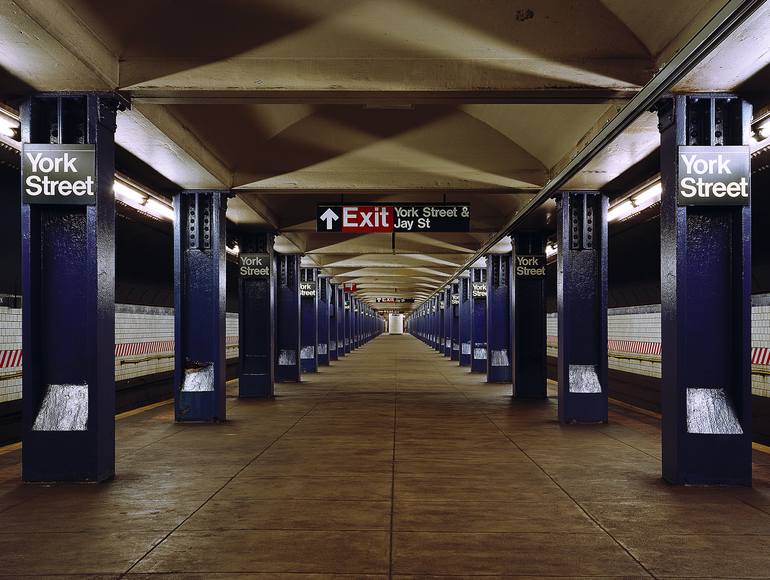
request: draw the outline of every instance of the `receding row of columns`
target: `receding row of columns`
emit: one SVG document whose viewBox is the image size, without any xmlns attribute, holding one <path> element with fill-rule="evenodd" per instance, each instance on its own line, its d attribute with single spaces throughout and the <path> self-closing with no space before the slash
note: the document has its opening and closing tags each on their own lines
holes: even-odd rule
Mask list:
<svg viewBox="0 0 770 580">
<path fill-rule="evenodd" d="M 113 94 L 64 93 L 33 96 L 22 107 L 22 142 L 44 144 L 94 144 L 96 159 L 96 202 L 91 205 L 22 204 L 23 376 L 24 433 L 23 478 L 29 481 L 100 481 L 114 475 L 114 178 L 114 131 L 120 99 Z M 750 205 L 699 207 L 676 204 L 678 146 L 687 145 L 714 147 L 749 143 L 750 105 L 729 95 L 679 96 L 663 101 L 659 109 L 663 192 L 661 212 L 661 281 L 663 370 L 663 476 L 674 483 L 751 483 Z M 302 366 L 307 372 L 354 349 L 382 330 L 383 321 L 343 289 L 300 267 L 300 256 L 274 254 L 271 234 L 257 233 L 243 241 L 242 252 L 262 255 L 269 265 L 269 276 L 240 279 L 242 396 L 271 397 L 274 382 L 299 380 Z M 485 270 L 472 269 L 419 309 L 410 321 L 414 332 L 449 357 L 494 380 L 512 381 L 516 398 L 543 398 L 546 392 L 544 279 L 517 275 L 516 258 L 543 255 L 544 237 L 538 232 L 513 235 L 514 251 L 508 256 L 489 256 Z M 225 420 L 225 210 L 229 191 L 185 191 L 175 196 L 174 256 L 175 318 L 175 416 L 178 421 Z M 559 195 L 557 217 L 557 297 L 559 321 L 559 417 L 564 423 L 607 421 L 607 199 L 599 192 L 566 192 Z"/>
<path fill-rule="evenodd" d="M 28 481 L 103 481 L 115 475 L 114 303 L 115 299 L 115 203 L 113 194 L 116 112 L 124 104 L 116 95 L 105 93 L 40 94 L 27 100 L 21 108 L 23 142 L 38 144 L 91 144 L 95 146 L 95 203 L 64 205 L 22 203 L 23 352 L 23 480 Z M 351 352 L 384 330 L 384 321 L 367 305 L 314 268 L 300 267 L 301 255 L 283 255 L 273 251 L 274 233 L 238 231 L 241 255 L 253 258 L 254 274 L 239 276 L 239 397 L 271 398 L 275 382 L 300 380 L 300 372 L 311 372 Z M 226 421 L 226 208 L 230 190 L 182 191 L 174 196 L 174 281 L 175 327 L 174 410 L 177 423 Z"/>
<path fill-rule="evenodd" d="M 751 206 L 714 203 L 708 206 L 678 203 L 680 146 L 697 146 L 717 155 L 723 146 L 747 146 L 750 138 L 751 105 L 730 95 L 680 95 L 661 101 L 658 107 L 661 148 L 662 201 L 661 206 L 662 476 L 671 483 L 751 485 Z M 486 256 L 486 269 L 472 267 L 417 309 L 408 322 L 411 332 L 440 352 L 476 372 L 486 371 L 489 382 L 512 382 L 514 399 L 546 398 L 545 276 L 518 275 L 517 259 L 545 255 L 543 233 L 513 233 L 511 254 Z M 565 191 L 557 195 L 557 205 L 558 415 L 562 423 L 593 423 L 608 421 L 608 265 L 607 196 L 596 191 Z"/>
</svg>

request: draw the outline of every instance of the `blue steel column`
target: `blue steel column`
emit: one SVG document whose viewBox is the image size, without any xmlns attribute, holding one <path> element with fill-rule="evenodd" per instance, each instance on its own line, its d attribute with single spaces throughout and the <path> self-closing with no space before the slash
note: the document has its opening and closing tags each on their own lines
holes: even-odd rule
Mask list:
<svg viewBox="0 0 770 580">
<path fill-rule="evenodd" d="M 300 363 L 299 359 L 300 343 L 300 318 L 299 273 L 300 255 L 294 254 L 278 254 L 276 259 L 277 265 L 277 272 L 276 361 L 275 376 L 277 382 L 300 382 Z"/>
<path fill-rule="evenodd" d="M 430 300 L 429 305 L 429 332 L 430 338 L 429 343 L 432 349 L 436 349 L 438 345 L 437 342 L 437 303 L 438 305 L 437 297 L 433 296 Z"/>
<path fill-rule="evenodd" d="M 113 477 L 115 472 L 114 414 L 115 410 L 114 353 L 114 198 L 112 194 L 114 175 L 114 137 L 117 109 L 122 104 L 114 94 L 54 94 L 31 97 L 21 107 L 23 143 L 94 144 L 96 152 L 96 205 L 67 206 L 22 204 L 23 374 L 23 419 L 22 476 L 25 481 L 101 481 Z M 37 419 L 44 406 L 62 407 L 64 402 L 58 395 L 65 390 L 84 391 L 87 405 L 83 428 L 41 428 Z M 72 420 L 74 412 L 65 415 Z"/>
<path fill-rule="evenodd" d="M 441 328 L 442 316 L 440 295 L 437 294 L 433 299 L 433 307 L 434 311 L 433 316 L 433 345 L 434 350 L 439 351 L 442 349 L 441 336 Z"/>
<path fill-rule="evenodd" d="M 354 301 L 354 324 L 355 348 L 359 348 L 361 345 L 361 304 L 357 297 Z"/>
<path fill-rule="evenodd" d="M 318 273 L 316 268 L 300 268 L 300 298 L 301 334 L 300 363 L 302 372 L 317 372 L 319 363 L 318 354 Z"/>
<path fill-rule="evenodd" d="M 426 328 L 426 341 L 429 347 L 433 348 L 434 344 L 433 330 L 434 328 L 434 317 L 435 299 L 430 297 L 426 304 L 426 316 L 425 320 Z"/>
<path fill-rule="evenodd" d="M 451 297 L 452 291 L 450 283 L 444 290 L 442 294 L 443 300 L 443 308 L 442 315 L 444 320 L 443 323 L 443 330 L 442 343 L 443 347 L 441 351 L 446 357 L 451 357 L 452 349 L 452 312 Z"/>
<path fill-rule="evenodd" d="M 751 379 L 751 206 L 678 206 L 676 201 L 678 185 L 678 145 L 713 147 L 717 153 L 720 146 L 749 145 L 750 139 L 751 105 L 733 95 L 688 95 L 679 95 L 663 101 L 660 107 L 662 199 L 661 218 L 662 379 L 662 469 L 665 480 L 677 484 L 708 484 L 751 485 L 752 476 Z"/>
<path fill-rule="evenodd" d="M 486 264 L 484 267 L 471 267 L 471 372 L 485 373 L 487 369 L 487 304 L 486 293 L 487 289 L 486 274 Z"/>
<path fill-rule="evenodd" d="M 336 309 L 335 314 L 337 329 L 337 358 L 343 358 L 346 352 L 345 348 L 346 340 L 346 327 L 345 322 L 346 318 L 344 289 L 342 284 L 338 284 L 336 288 Z"/>
<path fill-rule="evenodd" d="M 539 233 L 521 233 L 513 236 L 513 247 L 511 274 L 513 282 L 511 291 L 512 341 L 513 348 L 512 365 L 514 398 L 529 399 L 547 399 L 547 352 L 545 278 L 524 277 L 516 274 L 516 256 L 541 256 L 545 257 L 545 238 Z"/>
<path fill-rule="evenodd" d="M 352 314 L 351 321 L 351 350 L 356 350 L 359 346 L 360 339 L 359 328 L 359 304 L 358 299 L 352 296 L 351 305 L 351 310 Z"/>
<path fill-rule="evenodd" d="M 328 355 L 329 361 L 333 361 L 338 360 L 338 355 L 337 344 L 339 328 L 338 321 L 338 301 L 337 284 L 329 283 L 328 296 L 328 326 L 329 330 Z"/>
<path fill-rule="evenodd" d="M 266 277 L 239 277 L 239 357 L 240 361 L 239 382 L 239 398 L 270 398 L 274 396 L 275 321 L 275 312 L 276 265 L 273 249 L 274 234 L 269 233 L 245 232 L 238 235 L 238 244 L 242 254 L 255 253 L 268 255 L 270 275 Z"/>
<path fill-rule="evenodd" d="M 446 320 L 445 316 L 446 300 L 445 296 L 447 291 L 443 290 L 437 296 L 438 307 L 437 320 L 438 335 L 436 342 L 436 350 L 443 355 L 445 352 L 446 332 L 445 328 Z"/>
<path fill-rule="evenodd" d="M 352 341 L 353 343 L 352 330 L 353 327 L 352 322 L 353 317 L 352 302 L 352 294 L 349 292 L 343 292 L 344 306 L 344 322 L 345 332 L 344 349 L 345 353 L 350 353 L 352 349 Z"/>
<path fill-rule="evenodd" d="M 460 335 L 459 331 L 460 325 L 460 287 L 459 280 L 451 283 L 450 302 L 450 327 L 451 349 L 450 356 L 451 360 L 455 360 L 459 361 L 460 345 Z"/>
<path fill-rule="evenodd" d="M 226 420 L 225 363 L 225 219 L 228 191 L 184 191 L 174 196 L 174 269 L 175 323 L 175 370 L 174 374 L 175 418 L 177 422 L 212 422 Z"/>
<path fill-rule="evenodd" d="M 359 331 L 360 335 L 359 344 L 362 345 L 366 343 L 366 305 L 361 301 L 359 301 L 359 318 L 360 322 L 359 327 Z"/>
<path fill-rule="evenodd" d="M 487 382 L 511 382 L 511 324 L 510 301 L 510 254 L 489 254 L 487 258 L 487 331 L 488 355 Z"/>
<path fill-rule="evenodd" d="M 608 413 L 607 366 L 607 199 L 603 194 L 592 192 L 563 192 L 558 199 L 557 220 L 558 262 L 557 270 L 559 418 L 561 422 L 606 422 Z"/>
<path fill-rule="evenodd" d="M 460 303 L 458 325 L 459 323 L 459 335 L 458 333 L 460 347 L 459 362 L 459 366 L 470 366 L 472 354 L 472 322 L 471 318 L 472 312 L 471 284 L 469 275 L 467 274 L 459 279 L 460 295 Z"/>
<path fill-rule="evenodd" d="M 318 311 L 317 315 L 318 323 L 318 364 L 322 366 L 328 366 L 330 359 L 329 347 L 330 337 L 330 308 L 331 286 L 328 276 L 319 276 L 318 283 L 318 301 L 317 305 Z"/>
<path fill-rule="evenodd" d="M 364 342 L 364 321 L 365 315 L 364 306 L 361 300 L 358 300 L 357 305 L 358 303 L 358 347 L 362 346 Z"/>
</svg>

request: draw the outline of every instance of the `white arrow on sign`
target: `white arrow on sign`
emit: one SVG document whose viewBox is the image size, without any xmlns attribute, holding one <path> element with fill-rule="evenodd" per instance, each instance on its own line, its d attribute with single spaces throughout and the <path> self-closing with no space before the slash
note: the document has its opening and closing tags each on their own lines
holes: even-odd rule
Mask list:
<svg viewBox="0 0 770 580">
<path fill-rule="evenodd" d="M 337 221 L 340 217 L 329 207 L 320 217 L 321 220 L 326 222 L 326 229 L 331 230 L 333 226 L 333 222 Z"/>
</svg>

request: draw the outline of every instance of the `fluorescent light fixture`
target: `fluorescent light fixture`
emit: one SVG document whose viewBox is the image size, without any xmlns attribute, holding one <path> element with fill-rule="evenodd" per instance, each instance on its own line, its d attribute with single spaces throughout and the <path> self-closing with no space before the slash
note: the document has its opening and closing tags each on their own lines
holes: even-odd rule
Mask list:
<svg viewBox="0 0 770 580">
<path fill-rule="evenodd" d="M 175 216 L 173 208 L 166 204 L 152 198 L 147 200 L 142 208 L 143 211 L 158 218 L 167 219 L 173 221 Z"/>
<path fill-rule="evenodd" d="M 610 222 L 621 220 L 639 212 L 660 201 L 662 193 L 662 184 L 659 179 L 637 193 L 611 207 L 607 214 L 607 221 Z"/>
<path fill-rule="evenodd" d="M 237 243 L 231 248 L 227 246 L 226 247 L 226 251 L 228 254 L 235 255 L 235 256 L 239 255 L 240 251 L 239 245 Z"/>
<path fill-rule="evenodd" d="M 770 118 L 766 118 L 758 127 L 758 131 L 761 137 L 764 139 L 770 136 Z"/>
<path fill-rule="evenodd" d="M 545 252 L 547 258 L 550 258 L 552 256 L 556 255 L 558 251 L 558 248 L 556 243 L 553 243 L 546 245 Z"/>
<path fill-rule="evenodd" d="M 622 219 L 636 212 L 636 208 L 631 200 L 626 200 L 616 205 L 607 212 L 607 221 L 610 222 Z"/>
<path fill-rule="evenodd" d="M 19 126 L 19 122 L 16 120 L 4 114 L 0 113 L 0 134 L 4 135 L 11 138 L 16 138 L 17 135 L 16 132 Z"/>
<path fill-rule="evenodd" d="M 660 201 L 662 193 L 662 182 L 657 181 L 631 198 L 634 204 L 638 208 L 642 209 L 659 201 Z"/>
<path fill-rule="evenodd" d="M 143 194 L 126 184 L 120 181 L 114 181 L 113 190 L 117 198 L 135 207 L 144 205 L 147 200 L 147 196 Z"/>
<path fill-rule="evenodd" d="M 20 124 L 16 123 L 15 124 L 4 117 L 0 117 L 0 133 L 7 137 L 16 138 L 16 130 Z"/>
</svg>

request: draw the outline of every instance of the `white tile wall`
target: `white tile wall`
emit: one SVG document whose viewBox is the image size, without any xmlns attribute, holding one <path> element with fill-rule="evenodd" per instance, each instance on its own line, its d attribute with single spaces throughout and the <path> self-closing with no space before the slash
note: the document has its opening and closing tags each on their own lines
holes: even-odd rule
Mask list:
<svg viewBox="0 0 770 580">
<path fill-rule="evenodd" d="M 3 306 L 0 309 L 0 351 L 21 349 L 22 346 L 21 341 L 22 336 L 21 323 L 21 309 L 11 308 Z M 21 376 L 13 377 L 22 369 L 18 368 L 0 369 L 0 402 L 13 400 L 21 397 Z M 3 379 L 4 376 L 13 378 Z"/>
<path fill-rule="evenodd" d="M 174 312 L 172 308 L 165 308 L 130 305 L 116 305 L 115 324 L 115 343 L 119 344 L 174 340 Z M 115 357 L 115 380 L 123 380 L 161 372 L 174 370 L 173 347 L 162 351 L 138 355 Z M 0 351 L 21 349 L 21 309 L 0 307 Z M 12 377 L 20 372 L 21 367 L 0 369 L 0 402 L 13 400 L 21 398 L 21 377 Z M 226 313 L 226 335 L 229 339 L 226 349 L 227 358 L 238 357 L 237 339 L 239 331 L 237 313 Z"/>
<path fill-rule="evenodd" d="M 608 309 L 608 340 L 625 340 L 660 343 L 661 339 L 661 323 L 659 305 L 631 308 Z M 608 358 L 608 366 L 613 369 L 660 378 L 662 373 L 660 357 L 656 355 L 642 355 L 626 358 L 619 354 Z M 753 296 L 755 305 L 752 309 L 752 348 L 770 348 L 770 305 L 765 304 L 770 299 L 769 295 Z M 752 376 L 752 392 L 757 395 L 770 397 L 770 377 L 760 373 L 764 371 L 770 372 L 770 367 L 755 367 Z M 547 335 L 554 338 L 558 336 L 557 313 L 547 313 Z M 557 356 L 558 349 L 551 339 L 547 349 L 549 356 Z"/>
</svg>

